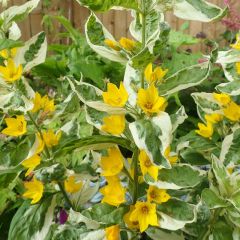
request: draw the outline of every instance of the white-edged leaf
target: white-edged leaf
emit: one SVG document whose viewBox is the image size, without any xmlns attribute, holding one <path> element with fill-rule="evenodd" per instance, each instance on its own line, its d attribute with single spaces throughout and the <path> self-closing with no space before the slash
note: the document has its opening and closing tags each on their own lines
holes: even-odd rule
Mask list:
<svg viewBox="0 0 240 240">
<path fill-rule="evenodd" d="M 218 20 L 225 16 L 227 12 L 227 8 L 223 9 L 215 5 L 204 0 L 177 0 L 174 2 L 173 9 L 174 15 L 182 19 L 189 20 L 199 21 L 204 22 L 209 22 Z"/>
<path fill-rule="evenodd" d="M 164 152 L 166 148 L 170 145 L 172 138 L 172 126 L 170 116 L 164 112 L 160 112 L 159 115 L 150 119 L 146 119 L 138 120 L 134 122 L 129 124 L 129 128 L 136 144 L 140 150 L 144 150 L 152 162 L 156 165 L 165 168 L 172 168 L 169 162 L 164 156 Z"/>
<path fill-rule="evenodd" d="M 104 39 L 109 39 L 115 41 L 116 41 L 112 35 L 109 32 L 102 24 L 95 14 L 91 13 L 85 25 L 85 32 L 87 41 L 90 47 L 97 53 L 101 56 L 115 62 L 126 63 L 127 61 L 126 57 L 118 51 L 116 51 L 107 47 L 104 43 Z"/>
</svg>

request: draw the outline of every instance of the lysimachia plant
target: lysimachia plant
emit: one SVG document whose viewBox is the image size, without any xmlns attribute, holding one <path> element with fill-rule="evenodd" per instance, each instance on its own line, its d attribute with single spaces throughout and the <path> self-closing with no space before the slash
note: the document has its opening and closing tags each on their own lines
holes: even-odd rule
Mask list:
<svg viewBox="0 0 240 240">
<path fill-rule="evenodd" d="M 46 240 L 63 239 L 100 240 L 157 239 L 182 240 L 202 239 L 236 240 L 240 238 L 239 157 L 239 137 L 240 105 L 238 105 L 240 66 L 240 42 L 239 35 L 228 51 L 218 51 L 217 45 L 212 43 L 211 53 L 195 64 L 188 61 L 181 65 L 173 66 L 174 59 L 169 59 L 168 53 L 181 45 L 176 39 L 180 34 L 188 44 L 194 44 L 197 40 L 171 30 L 165 19 L 166 11 L 173 11 L 175 16 L 187 20 L 209 22 L 221 19 L 228 11 L 202 0 L 145 0 L 139 1 L 115 0 L 90 1 L 76 0 L 81 4 L 92 11 L 85 25 L 86 40 L 91 49 L 104 58 L 121 64 L 125 70 L 123 79 L 116 85 L 114 79 L 104 79 L 103 83 L 94 86 L 89 73 L 84 72 L 69 71 L 58 79 L 65 89 L 60 93 L 43 89 L 33 89 L 39 79 L 37 74 L 44 66 L 47 50 L 46 36 L 43 32 L 38 34 L 25 43 L 18 40 L 22 34 L 16 23 L 37 6 L 40 0 L 32 0 L 21 6 L 11 7 L 0 14 L 0 54 L 1 58 L 0 75 L 1 143 L 0 157 L 0 212 L 5 213 L 17 209 L 13 217 L 8 234 L 8 239 L 42 239 Z M 195 101 L 199 118 L 198 130 L 183 124 L 188 118 L 186 111 L 179 98 L 180 93 L 188 94 L 188 90 L 194 88 L 207 80 L 215 64 L 221 66 L 228 82 L 219 84 L 210 93 L 195 92 L 190 95 Z M 111 9 L 131 10 L 133 19 L 129 28 L 133 39 L 124 38 L 115 39 L 96 16 L 96 11 L 107 11 Z M 79 34 L 62 18 L 58 18 L 71 33 L 78 50 Z M 40 64 L 36 69 L 30 70 Z"/>
</svg>

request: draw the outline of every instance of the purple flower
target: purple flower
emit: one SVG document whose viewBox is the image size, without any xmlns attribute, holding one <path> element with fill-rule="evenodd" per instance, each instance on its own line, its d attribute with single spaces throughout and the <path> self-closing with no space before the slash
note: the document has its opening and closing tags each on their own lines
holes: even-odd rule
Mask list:
<svg viewBox="0 0 240 240">
<path fill-rule="evenodd" d="M 59 223 L 61 224 L 65 224 L 66 220 L 67 222 L 68 217 L 68 213 L 63 209 L 61 209 L 59 215 Z"/>
</svg>

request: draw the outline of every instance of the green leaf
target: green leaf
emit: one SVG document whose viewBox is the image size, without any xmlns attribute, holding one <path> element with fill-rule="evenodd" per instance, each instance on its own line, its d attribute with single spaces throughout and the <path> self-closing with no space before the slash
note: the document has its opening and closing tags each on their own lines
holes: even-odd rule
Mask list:
<svg viewBox="0 0 240 240">
<path fill-rule="evenodd" d="M 191 223 L 195 221 L 196 219 L 196 211 L 195 206 L 180 200 L 171 198 L 168 202 L 158 205 L 158 214 L 160 215 L 159 224 L 163 229 L 174 230 L 174 231 L 183 228 L 187 223 Z"/>
<path fill-rule="evenodd" d="M 51 166 L 45 167 L 38 169 L 35 173 L 37 179 L 44 183 L 50 183 L 53 181 L 61 181 L 65 180 L 66 176 L 65 178 L 66 168 L 61 163 L 57 163 Z"/>
<path fill-rule="evenodd" d="M 85 28 L 85 32 L 87 41 L 90 47 L 97 53 L 101 56 L 110 60 L 113 61 L 121 63 L 125 63 L 127 62 L 127 58 L 120 51 L 116 51 L 106 46 L 104 42 L 105 39 L 109 39 L 114 41 L 117 42 L 114 38 L 102 24 L 99 19 L 98 19 L 94 13 L 92 13 L 89 17 L 86 23 Z"/>
<path fill-rule="evenodd" d="M 17 53 L 15 57 L 15 61 L 17 65 L 22 64 L 24 65 L 24 71 L 28 71 L 35 66 L 40 64 L 44 62 L 46 58 L 47 50 L 47 43 L 46 36 L 44 32 L 41 32 L 33 37 L 25 43 L 23 47 L 18 49 Z"/>
<path fill-rule="evenodd" d="M 4 11 L 0 13 L 0 19 L 2 19 L 0 24 L 0 28 L 4 31 L 7 32 L 8 30 L 11 26 L 14 21 L 20 21 L 24 19 L 34 8 L 36 8 L 40 0 L 33 0 L 26 2 L 26 3 L 19 6 L 14 6 L 10 7 Z"/>
<path fill-rule="evenodd" d="M 202 191 L 202 196 L 201 194 L 202 199 L 210 209 L 223 208 L 227 207 L 228 205 L 226 201 L 220 197 L 220 196 L 210 189 L 207 189 L 207 188 Z"/>
<path fill-rule="evenodd" d="M 200 84 L 205 80 L 206 80 L 210 73 L 210 65 L 208 62 L 204 62 L 206 63 L 194 65 L 183 69 L 177 72 L 171 76 L 166 79 L 163 83 L 159 84 L 158 83 L 158 88 L 160 95 L 169 95 L 180 91 Z"/>
<path fill-rule="evenodd" d="M 159 115 L 150 119 L 146 119 L 138 120 L 134 122 L 129 124 L 129 128 L 132 134 L 134 140 L 139 149 L 144 150 L 150 159 L 153 163 L 164 168 L 172 168 L 169 162 L 163 155 L 165 149 L 169 146 L 171 141 L 172 127 L 170 117 L 166 112 L 162 112 Z"/>
<path fill-rule="evenodd" d="M 161 189 L 163 188 L 172 189 L 191 188 L 195 187 L 200 183 L 201 183 L 204 178 L 204 172 L 198 171 L 200 170 L 195 169 L 188 165 L 173 165 L 171 169 L 161 169 L 158 180 L 159 181 L 153 184 L 157 186 L 157 187 Z"/>
<path fill-rule="evenodd" d="M 133 0 L 97 0 L 99 1 L 93 0 L 77 0 L 77 1 L 79 4 L 84 6 L 87 7 L 93 11 L 106 11 L 112 8 L 120 7 L 124 8 L 133 9 L 137 9 L 138 6 L 137 1 Z"/>
<path fill-rule="evenodd" d="M 212 158 L 212 169 L 218 184 L 218 188 L 220 192 L 221 196 L 225 197 L 226 196 L 230 196 L 234 190 L 230 180 L 230 176 L 228 173 L 226 168 L 223 164 L 218 158 L 213 155 Z"/>
<path fill-rule="evenodd" d="M 221 92 L 226 93 L 232 96 L 236 96 L 240 95 L 240 80 L 236 80 L 231 82 L 225 83 L 223 83 L 217 86 L 216 85 L 216 90 L 220 91 Z"/>
<path fill-rule="evenodd" d="M 118 137 L 109 136 L 93 135 L 93 136 L 71 141 L 64 145 L 54 153 L 55 157 L 62 155 L 63 155 L 77 149 L 80 151 L 87 150 L 99 150 L 108 148 L 117 145 L 119 145 L 131 151 L 133 150 L 132 144 L 126 139 Z"/>
<path fill-rule="evenodd" d="M 17 240 L 36 239 L 44 239 L 47 235 L 51 225 L 54 220 L 54 211 L 56 204 L 55 198 L 48 197 L 44 199 L 39 203 L 34 205 L 30 205 L 29 201 L 25 201 L 24 203 L 18 210 L 14 216 L 11 223 L 9 233 L 8 240 L 12 240 L 19 239 Z"/>
<path fill-rule="evenodd" d="M 177 48 L 184 45 L 192 45 L 198 43 L 199 41 L 198 39 L 191 36 L 178 31 L 178 32 L 173 30 L 170 32 L 169 39 L 169 44 L 173 46 L 175 48 Z"/>
<path fill-rule="evenodd" d="M 82 215 L 86 216 L 88 218 L 98 222 L 98 223 L 108 225 L 123 224 L 123 217 L 128 210 L 129 210 L 128 207 L 118 207 L 111 206 L 107 204 L 101 203 L 95 205 L 91 208 L 82 212 Z"/>
<path fill-rule="evenodd" d="M 10 49 L 23 46 L 23 43 L 20 41 L 16 41 L 9 39 L 0 39 L 0 51 L 6 49 Z"/>
<path fill-rule="evenodd" d="M 166 232 L 158 228 L 149 227 L 146 232 L 149 237 L 154 240 L 160 240 L 158 239 L 169 240 L 184 240 L 184 236 L 182 235 L 183 234 L 179 235 L 173 232 Z"/>
<path fill-rule="evenodd" d="M 204 0 L 197 0 L 199 1 L 193 0 L 176 0 L 173 7 L 174 15 L 180 18 L 187 20 L 191 20 L 204 22 L 208 22 L 215 21 L 222 18 L 226 15 L 227 11 L 228 8 L 222 9 L 219 7 L 215 5 Z"/>
<path fill-rule="evenodd" d="M 240 163 L 239 155 L 240 153 L 240 145 L 239 141 L 240 133 L 240 128 L 237 128 L 233 130 L 233 132 L 225 137 L 222 143 L 222 146 L 220 156 L 220 161 L 224 162 L 227 166 L 229 163 L 233 163 L 237 165 Z"/>
<path fill-rule="evenodd" d="M 232 227 L 227 224 L 228 223 L 221 221 L 217 221 L 213 226 L 213 231 L 211 236 L 210 237 L 211 239 L 216 240 L 233 240 L 233 235 L 232 237 L 233 231 Z"/>
</svg>

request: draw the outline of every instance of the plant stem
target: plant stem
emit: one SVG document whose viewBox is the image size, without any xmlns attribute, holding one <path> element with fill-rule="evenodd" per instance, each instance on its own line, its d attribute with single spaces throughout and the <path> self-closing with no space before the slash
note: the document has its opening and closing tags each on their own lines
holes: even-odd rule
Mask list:
<svg viewBox="0 0 240 240">
<path fill-rule="evenodd" d="M 61 182 L 57 182 L 61 192 L 62 192 L 64 198 L 67 203 L 70 207 L 71 208 L 74 210 L 75 210 L 66 192 L 64 188 L 62 183 Z"/>
<path fill-rule="evenodd" d="M 51 157 L 50 152 L 45 142 L 44 141 L 43 135 L 41 130 L 36 122 L 32 116 L 31 113 L 27 112 L 27 114 L 37 130 L 40 135 L 40 136 L 42 140 L 45 144 L 45 148 L 48 159 L 49 158 Z"/>
<path fill-rule="evenodd" d="M 133 156 L 134 172 L 134 183 L 133 198 L 133 204 L 135 204 L 137 200 L 138 196 L 138 190 L 139 186 L 138 177 L 139 173 L 138 175 L 138 151 L 137 147 L 134 151 Z"/>
<path fill-rule="evenodd" d="M 142 0 L 142 8 L 141 12 L 142 16 L 142 51 L 145 48 L 146 44 L 146 11 L 145 0 Z M 141 79 L 141 87 L 144 88 L 144 69 L 142 70 Z"/>
</svg>

